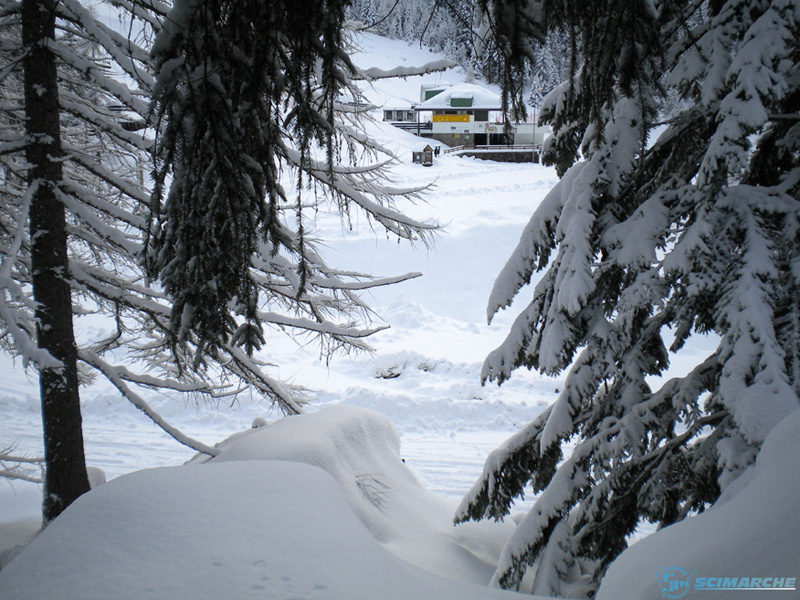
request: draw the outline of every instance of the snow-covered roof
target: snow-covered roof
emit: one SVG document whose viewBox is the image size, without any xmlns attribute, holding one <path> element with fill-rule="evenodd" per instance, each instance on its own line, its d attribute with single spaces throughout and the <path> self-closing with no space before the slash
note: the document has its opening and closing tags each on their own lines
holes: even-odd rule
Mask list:
<svg viewBox="0 0 800 600">
<path fill-rule="evenodd" d="M 416 110 L 440 110 L 456 108 L 464 108 L 482 110 L 501 110 L 502 103 L 499 95 L 487 89 L 474 84 L 466 83 L 461 83 L 451 86 L 416 106 Z M 465 106 L 457 100 L 472 98 L 471 106 Z M 457 99 L 454 107 L 452 100 Z"/>
</svg>

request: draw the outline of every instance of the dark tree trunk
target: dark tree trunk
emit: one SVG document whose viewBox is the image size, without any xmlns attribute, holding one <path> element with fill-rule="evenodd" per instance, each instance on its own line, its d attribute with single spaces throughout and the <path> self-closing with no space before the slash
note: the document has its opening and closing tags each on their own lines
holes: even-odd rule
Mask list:
<svg viewBox="0 0 800 600">
<path fill-rule="evenodd" d="M 40 389 L 42 406 L 46 468 L 43 513 L 45 523 L 54 519 L 74 500 L 89 489 L 84 453 L 77 375 L 77 354 L 73 331 L 70 287 L 67 279 L 68 269 L 65 209 L 55 194 L 55 189 L 62 176 L 57 78 L 54 54 L 47 49 L 47 40 L 54 40 L 56 0 L 25 0 L 22 4 L 23 43 L 27 51 L 23 61 L 28 144 L 25 157 L 31 166 L 28 173 L 28 183 L 32 190 L 30 222 L 34 298 L 38 304 L 36 313 L 38 345 L 60 362 L 60 367 L 40 368 Z"/>
</svg>

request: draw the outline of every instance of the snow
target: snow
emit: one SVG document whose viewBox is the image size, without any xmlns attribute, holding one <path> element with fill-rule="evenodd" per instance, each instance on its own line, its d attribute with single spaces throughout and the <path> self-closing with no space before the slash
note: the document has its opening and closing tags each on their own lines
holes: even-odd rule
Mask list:
<svg viewBox="0 0 800 600">
<path fill-rule="evenodd" d="M 530 423 L 557 398 L 564 381 L 518 370 L 502 387 L 480 385 L 482 360 L 503 341 L 530 298 L 512 297 L 531 274 L 526 260 L 535 252 L 524 240 L 548 235 L 545 231 L 528 232 L 516 247 L 531 215 L 558 180 L 553 169 L 534 164 L 495 163 L 441 154 L 429 169 L 411 163 L 411 152 L 421 144 L 417 137 L 377 121 L 368 132 L 401 159 L 393 171 L 398 186 L 432 185 L 422 203 L 399 206 L 413 219 L 436 220 L 446 226 L 432 249 L 408 246 L 354 218 L 352 224 L 318 213 L 309 234 L 326 241 L 325 254 L 338 267 L 389 277 L 419 271 L 422 277 L 373 290 L 366 299 L 390 328 L 368 338 L 376 353 L 339 357 L 327 365 L 320 362 L 318 348 L 277 335 L 270 337 L 260 358 L 275 364 L 274 377 L 312 388 L 311 414 L 280 420 L 270 408 L 244 395 L 236 403 L 202 406 L 154 392 L 141 400 L 190 437 L 216 449 L 217 457 L 204 463 L 161 431 L 106 382 L 84 385 L 82 395 L 87 460 L 110 480 L 83 497 L 6 566 L 37 529 L 42 492 L 34 484 L 0 482 L 0 598 L 64 597 L 65 589 L 75 598 L 376 598 L 513 598 L 512 594 L 486 588 L 512 526 L 490 523 L 451 526 L 457 503 L 479 477 L 488 453 Z M 797 441 L 789 434 L 799 426 L 797 412 L 773 430 L 747 487 L 738 481 L 728 489 L 729 502 L 638 543 L 615 564 L 599 593 L 601 598 L 658 598 L 653 565 L 727 571 L 730 565 L 772 572 L 765 563 L 778 557 L 796 562 L 780 566 L 797 571 L 799 532 L 790 501 L 798 496 Z M 13 447 L 16 455 L 39 456 L 42 452 L 37 380 L 20 363 L 0 357 L 0 413 L 3 417 L 0 448 Z M 412 45 L 363 33 L 356 61 L 363 70 L 387 71 L 401 63 L 403 74 L 441 58 Z M 377 108 L 418 103 L 420 84 L 461 81 L 465 74 L 458 68 L 430 75 L 376 80 L 365 93 Z M 664 378 L 687 371 L 705 351 L 688 345 Z M 585 290 L 586 283 L 575 273 L 562 299 L 565 309 Z M 542 209 L 549 213 L 573 191 L 565 183 Z M 77 331 L 109 326 L 82 316 Z M 778 478 L 781 460 L 796 469 L 791 477 Z M 647 247 L 650 227 L 640 228 L 637 245 Z M 486 323 L 485 306 L 492 293 L 491 324 Z M 576 216 L 575 230 L 585 230 L 585 223 Z"/>
<path fill-rule="evenodd" d="M 351 512 L 335 481 L 320 469 L 305 464 L 277 461 L 239 461 L 225 463 L 144 470 L 117 479 L 86 495 L 31 543 L 27 550 L 0 573 L 0 587 L 4 597 L 19 600 L 49 597 L 91 599 L 204 598 L 255 598 L 406 599 L 410 597 L 467 599 L 510 598 L 510 594 L 437 577 L 405 563 L 382 548 Z"/>
<path fill-rule="evenodd" d="M 219 454 L 208 462 L 214 463 L 247 460 L 278 460 L 307 463 L 323 469 L 331 475 L 356 516 L 380 544 L 404 560 L 423 569 L 455 579 L 485 586 L 496 566 L 496 558 L 514 527 L 509 523 L 471 523 L 466 527 L 454 528 L 452 522 L 453 508 L 451 503 L 424 488 L 402 461 L 399 436 L 388 419 L 374 411 L 333 405 L 316 413 L 278 421 L 270 425 L 234 435 L 219 446 Z"/>
<path fill-rule="evenodd" d="M 41 519 L 24 519 L 7 523 L 0 524 L 0 540 L 2 540 L 2 546 L 0 546 L 0 571 L 4 569 L 34 538 L 41 528 Z"/>
<path fill-rule="evenodd" d="M 306 598 L 407 598 L 411 596 L 446 598 L 505 598 L 510 594 L 483 588 L 512 525 L 487 523 L 454 529 L 450 505 L 423 488 L 400 458 L 398 433 L 387 419 L 374 411 L 333 406 L 318 413 L 291 417 L 232 436 L 219 446 L 219 456 L 204 464 L 199 460 L 184 466 L 144 470 L 120 477 L 86 494 L 30 544 L 0 575 L 2 596 L 18 599 L 52 597 L 91 598 Z"/>
<path fill-rule="evenodd" d="M 309 224 L 309 235 L 326 241 L 325 256 L 337 267 L 389 277 L 420 271 L 423 277 L 375 289 L 365 298 L 390 328 L 368 338 L 376 353 L 337 357 L 329 364 L 321 363 L 318 347 L 277 334 L 270 336 L 259 358 L 277 365 L 269 374 L 313 390 L 308 419 L 334 414 L 325 407 L 347 405 L 384 414 L 398 432 L 379 438 L 382 455 L 364 451 L 358 474 L 372 475 L 379 466 L 389 474 L 392 488 L 402 488 L 409 501 L 389 516 L 373 509 L 373 520 L 359 520 L 372 505 L 355 504 L 340 518 L 355 522 L 359 538 L 373 539 L 363 554 L 383 556 L 402 573 L 421 565 L 440 574 L 487 585 L 501 544 L 497 535 L 471 535 L 476 523 L 456 528 L 451 523 L 458 500 L 477 479 L 488 452 L 537 415 L 555 396 L 560 381 L 530 373 L 518 373 L 502 387 L 480 385 L 481 361 L 504 337 L 514 310 L 498 315 L 491 326 L 485 323 L 484 307 L 493 281 L 538 202 L 557 180 L 554 170 L 534 164 L 515 165 L 441 155 L 429 169 L 411 163 L 411 152 L 421 144 L 417 137 L 377 121 L 368 133 L 398 154 L 400 162 L 392 171 L 398 187 L 432 185 L 421 203 L 399 206 L 414 219 L 437 220 L 445 225 L 433 248 L 412 247 L 354 217 L 352 224 L 319 212 Z M 151 488 L 184 479 L 187 487 L 175 509 L 188 515 L 197 508 L 192 526 L 214 514 L 221 520 L 198 545 L 217 555 L 244 556 L 234 549 L 237 540 L 220 540 L 227 513 L 238 515 L 239 497 L 226 504 L 218 497 L 221 481 L 246 467 L 219 463 L 192 466 L 188 473 L 232 473 L 212 482 L 184 475 L 180 469 L 141 471 L 179 465 L 193 458 L 194 451 L 177 444 L 106 382 L 98 381 L 82 386 L 83 424 L 88 464 L 104 471 L 108 481 L 83 500 L 65 536 L 81 539 L 81 548 L 91 548 L 102 534 L 83 530 L 90 514 L 107 501 L 120 502 L 133 489 L 140 500 L 126 499 L 124 506 L 172 503 L 167 492 L 146 502 Z M 248 430 L 245 439 L 288 431 L 293 422 L 250 430 L 254 421 L 271 422 L 280 416 L 246 394 L 233 404 L 202 405 L 156 393 L 143 393 L 142 401 L 188 437 L 210 447 L 236 433 Z M 0 447 L 13 446 L 15 455 L 40 456 L 42 452 L 38 381 L 17 362 L 2 356 L 0 388 Z M 41 492 L 35 484 L 0 482 L 0 549 L 13 550 L 25 537 L 10 531 L 24 521 L 29 535 L 40 517 Z M 359 66 L 388 69 L 399 60 L 410 68 L 440 58 L 419 48 L 367 34 L 361 42 L 368 49 Z M 366 93 L 376 106 L 399 103 L 393 96 L 418 102 L 421 83 L 462 80 L 463 72 L 450 70 L 428 76 L 377 80 Z M 285 490 L 267 492 L 259 505 L 292 505 L 309 486 L 335 484 L 309 467 L 298 474 L 286 474 Z M 460 586 L 422 593 L 384 568 L 368 581 L 382 581 L 381 596 L 394 581 L 407 597 L 417 593 L 424 597 L 476 596 Z M 146 536 L 145 514 L 136 522 L 115 523 L 108 535 L 113 540 L 119 527 L 132 535 L 126 555 Z M 180 548 L 159 543 L 136 560 L 162 559 L 152 567 L 167 577 L 164 555 Z M 88 316 L 77 319 L 76 331 L 95 337 L 113 327 Z M 99 560 L 95 580 L 104 580 L 116 562 Z M 340 507 L 360 497 L 353 490 L 336 492 Z M 511 525 L 479 524 L 478 531 L 486 526 L 508 537 Z M 403 462 L 387 469 L 388 456 L 397 456 L 398 439 Z M 372 562 L 359 556 L 357 571 L 362 578 Z M 214 498 L 202 505 L 183 499 L 184 495 Z M 119 558 L 120 554 L 101 544 L 98 554 Z M 308 500 L 301 513 L 326 509 Z M 201 578 L 193 589 L 219 589 Z M 60 530 L 54 524 L 39 539 L 47 540 Z M 298 521 L 293 532 L 313 540 Z M 263 538 L 281 551 L 272 531 Z M 17 597 L 4 592 L 8 583 L 3 574 L 0 597 Z M 190 530 L 175 534 L 188 545 Z M 363 490 L 379 484 L 362 478 Z M 355 597 L 340 590 L 330 598 Z M 232 453 L 232 439 L 219 449 Z M 333 469 L 337 482 L 347 470 Z M 407 526 L 392 528 L 393 517 Z M 356 577 L 356 566 L 342 577 Z M 323 506 L 329 500 L 313 493 Z M 263 444 L 276 452 L 275 441 Z M 484 588 L 481 597 L 496 597 Z M 277 493 L 288 494 L 279 503 Z"/>
<path fill-rule="evenodd" d="M 695 578 L 703 577 L 797 577 L 800 573 L 800 521 L 797 517 L 797 499 L 800 493 L 800 438 L 796 433 L 800 429 L 800 409 L 783 420 L 767 437 L 752 471 L 735 489 L 729 488 L 717 504 L 703 513 L 668 527 L 638 542 L 622 554 L 613 564 L 600 587 L 597 600 L 623 599 L 642 600 L 660 597 L 660 590 L 653 569 L 657 567 L 669 568 L 676 565 L 688 571 L 696 570 Z"/>
<path fill-rule="evenodd" d="M 471 109 L 496 110 L 501 110 L 502 103 L 500 96 L 496 93 L 479 85 L 468 83 L 458 83 L 446 89 L 427 100 L 419 104 L 418 109 L 423 110 L 451 109 L 451 99 L 472 99 L 472 105 L 467 108 Z"/>
<path fill-rule="evenodd" d="M 374 77 L 379 77 L 397 69 L 407 74 L 398 78 L 380 78 L 368 85 L 365 90 L 367 99 L 379 108 L 410 108 L 412 104 L 419 104 L 420 87 L 423 83 L 450 85 L 446 82 L 462 80 L 465 75 L 460 67 L 447 68 L 427 75 L 413 75 L 418 67 L 426 65 L 439 68 L 447 66 L 448 61 L 443 61 L 441 56 L 420 47 L 403 41 L 384 38 L 369 32 L 362 32 L 355 41 L 356 49 L 351 58 L 358 67 Z"/>
</svg>

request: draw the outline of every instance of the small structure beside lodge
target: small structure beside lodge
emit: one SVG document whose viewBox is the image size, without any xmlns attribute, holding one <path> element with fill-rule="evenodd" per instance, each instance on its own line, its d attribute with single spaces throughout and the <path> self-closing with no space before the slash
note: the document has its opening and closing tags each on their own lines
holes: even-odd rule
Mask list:
<svg viewBox="0 0 800 600">
<path fill-rule="evenodd" d="M 403 123 L 401 124 L 411 123 L 416 124 L 416 113 L 412 108 L 406 107 L 383 107 L 383 122 L 391 122 L 392 124 Z"/>
<path fill-rule="evenodd" d="M 435 151 L 430 145 L 426 145 L 421 151 L 416 151 L 412 152 L 412 162 L 426 166 L 433 166 L 433 159 Z"/>
</svg>

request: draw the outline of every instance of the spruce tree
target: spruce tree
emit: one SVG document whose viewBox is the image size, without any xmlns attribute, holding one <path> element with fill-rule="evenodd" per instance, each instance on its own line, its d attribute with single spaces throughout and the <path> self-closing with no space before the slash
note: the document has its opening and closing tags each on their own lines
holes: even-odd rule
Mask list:
<svg viewBox="0 0 800 600">
<path fill-rule="evenodd" d="M 306 221 L 319 210 L 332 209 L 346 218 L 357 210 L 399 238 L 426 243 L 436 226 L 412 220 L 393 208 L 398 198 L 414 196 L 415 190 L 389 187 L 383 183 L 384 167 L 394 157 L 369 139 L 358 125 L 366 104 L 353 80 L 362 75 L 350 61 L 344 2 L 337 0 L 280 1 L 267 4 L 260 1 L 176 0 L 154 47 L 156 78 L 153 109 L 159 137 L 154 149 L 156 167 L 148 233 L 147 269 L 150 276 L 161 282 L 172 300 L 171 323 L 177 345 L 196 340 L 195 366 L 225 347 L 241 348 L 247 356 L 262 347 L 264 327 L 280 309 L 290 313 L 285 323 L 326 323 L 330 314 L 352 320 L 368 310 L 354 292 L 386 282 L 341 282 L 347 275 L 327 266 L 306 233 Z M 354 335 L 317 325 L 332 345 L 359 346 Z"/>
<path fill-rule="evenodd" d="M 800 406 L 800 289 L 800 98 L 797 39 L 800 32 L 800 4 L 795 0 L 666 1 L 627 0 L 585 3 L 568 0 L 546 0 L 529 5 L 495 0 L 488 7 L 497 42 L 516 69 L 548 31 L 568 34 L 572 48 L 569 78 L 545 98 L 540 116 L 554 131 L 545 146 L 544 161 L 556 167 L 561 179 L 536 210 L 493 288 L 488 307 L 489 319 L 527 286 L 533 286 L 533 299 L 516 320 L 503 344 L 485 359 L 482 378 L 502 383 L 520 366 L 552 375 L 567 371 L 565 384 L 556 402 L 489 457 L 482 476 L 462 502 L 455 520 L 503 518 L 528 487 L 539 496 L 504 550 L 494 581 L 504 587 L 517 588 L 528 565 L 536 565 L 533 593 L 561 596 L 578 577 L 590 578 L 596 586 L 637 525 L 645 521 L 664 527 L 705 509 L 756 460 L 762 441 L 780 420 Z M 717 346 L 684 375 L 666 381 L 652 378 L 666 372 L 672 354 L 708 334 Z"/>
<path fill-rule="evenodd" d="M 568 54 L 566 45 L 567 37 L 563 34 L 549 34 L 543 44 L 534 46 L 532 57 L 526 78 L 526 83 L 529 82 L 530 90 L 527 103 L 534 108 L 537 113 L 545 96 L 564 80 L 567 74 L 567 62 L 565 58 Z"/>
</svg>

